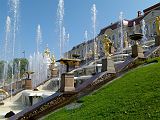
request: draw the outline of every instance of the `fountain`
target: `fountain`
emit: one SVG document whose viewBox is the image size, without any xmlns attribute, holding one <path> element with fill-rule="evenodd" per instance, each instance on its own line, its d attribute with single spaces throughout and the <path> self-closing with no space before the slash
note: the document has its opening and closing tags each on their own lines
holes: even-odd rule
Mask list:
<svg viewBox="0 0 160 120">
<path fill-rule="evenodd" d="M 7 16 L 6 23 L 5 39 L 4 48 L 4 59 L 5 63 L 4 61 L 3 75 L 3 87 L 5 84 L 5 80 L 7 80 L 8 66 L 8 55 L 9 57 L 8 53 L 9 49 L 9 45 L 10 41 L 9 42 L 10 38 L 10 34 L 11 30 L 10 31 L 11 27 L 11 21 L 9 16 Z"/>
<path fill-rule="evenodd" d="M 11 16 L 12 19 L 10 20 L 13 20 L 13 26 L 12 24 L 13 28 L 12 27 L 13 32 L 12 35 L 13 33 L 12 51 L 12 80 L 11 84 L 14 82 L 14 70 L 13 63 L 15 56 L 15 47 L 16 39 L 16 35 L 18 31 L 19 16 L 19 10 L 20 4 L 20 0 L 9 0 L 9 4 Z M 14 86 L 11 85 L 11 99 L 12 97 L 12 90 L 13 88 L 12 87 Z"/>
<path fill-rule="evenodd" d="M 64 30 L 63 26 L 64 22 L 64 0 L 59 0 L 57 11 L 58 26 L 59 34 L 59 41 L 60 55 L 59 53 L 60 56 L 58 57 L 62 58 L 63 57 L 62 52 L 63 52 L 63 48 L 64 34 Z M 58 65 L 59 69 L 59 78 L 61 78 L 61 74 L 63 73 L 62 70 L 63 72 L 62 68 L 63 70 L 63 66 L 60 64 Z"/>
<path fill-rule="evenodd" d="M 97 13 L 96 6 L 94 3 L 91 9 L 92 16 L 91 21 L 92 19 L 93 34 L 94 41 L 93 46 L 94 57 L 95 69 L 95 74 L 97 71 L 96 72 L 97 68 L 96 70 L 97 66 L 96 68 L 97 65 L 97 61 L 98 57 L 97 50 L 96 35 L 96 19 Z"/>
<path fill-rule="evenodd" d="M 67 41 L 66 45 L 67 47 L 66 46 L 68 52 L 69 50 L 69 39 L 70 37 L 68 32 L 66 39 L 66 43 Z M 67 51 L 67 58 L 69 58 L 69 55 Z"/>
<path fill-rule="evenodd" d="M 142 42 L 145 43 L 147 39 L 146 37 L 146 33 L 145 20 L 143 18 L 142 22 L 142 26 L 141 26 L 143 38 L 142 37 Z"/>
<path fill-rule="evenodd" d="M 134 34 L 129 36 L 131 40 L 132 40 L 136 43 L 132 46 L 132 57 L 135 58 L 135 57 L 144 58 L 143 49 L 138 43 L 138 40 L 139 42 L 142 38 L 144 36 L 140 33 L 134 33 Z"/>
<path fill-rule="evenodd" d="M 122 54 L 123 52 L 123 46 L 124 40 L 123 42 L 124 37 L 123 30 L 123 12 L 120 12 L 120 17 L 119 15 L 120 23 L 120 50 Z"/>
<path fill-rule="evenodd" d="M 64 19 L 63 21 L 64 17 L 64 0 L 59 0 L 58 8 L 57 11 L 57 15 L 59 27 L 59 40 L 60 44 L 59 42 L 60 48 L 60 58 L 62 58 L 62 53 L 63 49 L 62 51 L 63 39 L 63 23 Z"/>
<path fill-rule="evenodd" d="M 40 47 L 40 46 L 42 42 L 42 34 L 40 25 L 38 24 L 37 29 L 36 33 L 37 31 L 36 42 L 36 46 L 37 44 L 36 49 L 36 54 L 38 54 Z"/>
<path fill-rule="evenodd" d="M 66 37 L 66 30 L 64 26 L 63 25 L 62 34 L 62 57 L 65 50 L 64 47 L 65 47 Z"/>
<path fill-rule="evenodd" d="M 134 20 L 133 25 L 133 33 L 136 33 L 136 24 Z"/>
<path fill-rule="evenodd" d="M 34 88 L 41 84 L 43 82 L 47 80 L 48 78 L 47 70 L 48 68 L 48 64 L 46 63 L 47 59 L 45 57 L 44 58 L 42 53 L 39 53 L 37 54 L 32 55 L 34 56 L 30 56 L 29 61 L 29 71 L 33 71 L 35 73 L 31 76 L 32 82 L 32 86 L 33 84 L 32 88 Z"/>
<path fill-rule="evenodd" d="M 96 37 L 96 19 L 97 13 L 96 6 L 94 3 L 91 9 L 92 17 L 92 23 L 93 31 L 94 45 L 94 56 L 95 62 L 98 56 L 97 55 L 97 50 Z"/>
<path fill-rule="evenodd" d="M 84 36 L 85 34 L 85 58 L 84 58 L 86 61 L 87 64 L 87 59 L 88 49 L 87 45 L 88 37 L 88 33 L 86 29 Z"/>
<path fill-rule="evenodd" d="M 66 30 L 64 26 L 63 28 L 62 41 L 62 48 L 65 48 L 63 49 L 62 50 L 62 54 L 66 53 L 64 52 L 67 51 L 68 51 L 69 43 L 69 34 L 66 33 Z M 68 54 L 67 53 L 64 57 L 68 58 Z"/>
<path fill-rule="evenodd" d="M 36 54 L 35 52 L 33 56 L 30 56 L 29 61 L 29 71 L 33 71 L 35 73 L 31 76 L 32 82 L 32 86 L 33 84 L 32 88 L 34 88 L 38 86 L 40 84 L 48 79 L 48 75 L 47 70 L 49 68 L 49 64 L 51 63 L 47 63 L 51 61 L 48 61 L 48 58 L 50 58 L 50 52 L 48 48 L 46 50 L 44 53 L 44 56 L 43 54 L 39 52 L 39 47 L 42 40 L 42 35 L 40 26 L 39 24 L 37 28 L 36 43 Z"/>
</svg>

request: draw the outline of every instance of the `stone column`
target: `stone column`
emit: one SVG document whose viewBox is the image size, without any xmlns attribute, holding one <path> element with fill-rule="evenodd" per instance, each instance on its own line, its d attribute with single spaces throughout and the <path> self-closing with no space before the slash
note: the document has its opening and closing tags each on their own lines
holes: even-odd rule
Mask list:
<svg viewBox="0 0 160 120">
<path fill-rule="evenodd" d="M 102 72 L 107 71 L 107 73 L 117 73 L 115 71 L 114 62 L 111 57 L 106 57 L 108 58 L 102 59 Z"/>
<path fill-rule="evenodd" d="M 144 58 L 143 49 L 142 47 L 136 44 L 132 46 L 132 57 L 135 58 L 135 57 Z"/>
<path fill-rule="evenodd" d="M 60 91 L 63 92 L 74 92 L 75 89 L 74 84 L 74 74 L 68 73 L 63 73 L 61 76 L 61 84 Z"/>
<path fill-rule="evenodd" d="M 155 46 L 159 46 L 160 44 L 160 36 L 158 34 L 155 38 Z"/>
</svg>

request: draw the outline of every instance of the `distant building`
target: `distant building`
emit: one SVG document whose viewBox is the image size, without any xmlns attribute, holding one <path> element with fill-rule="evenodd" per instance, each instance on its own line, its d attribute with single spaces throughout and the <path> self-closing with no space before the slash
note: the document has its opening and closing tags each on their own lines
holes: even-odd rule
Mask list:
<svg viewBox="0 0 160 120">
<path fill-rule="evenodd" d="M 156 27 L 155 20 L 157 16 L 160 16 L 160 2 L 156 4 L 150 7 L 143 10 L 143 15 L 141 11 L 138 11 L 137 13 L 137 17 L 131 20 L 129 20 L 123 19 L 122 24 L 123 35 L 123 39 L 124 43 L 123 44 L 123 48 L 125 48 L 130 47 L 128 46 L 132 44 L 132 42 L 129 38 L 129 35 L 133 34 L 134 32 L 143 33 L 142 26 L 146 26 L 144 28 L 145 32 L 146 42 L 149 41 L 153 40 L 155 35 L 156 35 Z M 109 39 L 113 42 L 113 45 L 117 51 L 120 47 L 120 39 L 122 34 L 120 32 L 120 21 L 116 21 L 118 22 L 112 23 L 108 26 L 107 26 L 100 30 L 100 32 L 96 38 L 97 48 L 98 56 L 100 57 L 104 56 L 102 40 L 104 39 L 104 35 L 107 35 Z M 80 55 L 80 59 L 83 59 L 81 60 L 94 56 L 94 41 L 93 39 L 86 42 L 84 42 L 76 46 L 75 46 L 69 51 L 65 53 L 65 57 L 68 56 L 68 58 L 72 58 L 73 53 L 74 54 L 76 54 Z"/>
</svg>

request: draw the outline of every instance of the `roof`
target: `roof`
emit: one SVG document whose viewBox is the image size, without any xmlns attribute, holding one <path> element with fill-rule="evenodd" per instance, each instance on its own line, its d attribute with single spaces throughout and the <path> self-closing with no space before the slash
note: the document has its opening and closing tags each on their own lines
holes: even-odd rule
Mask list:
<svg viewBox="0 0 160 120">
<path fill-rule="evenodd" d="M 128 22 L 128 27 L 132 27 L 134 23 L 134 21 L 136 25 L 140 24 L 140 21 L 147 15 L 143 15 L 139 17 L 133 19 Z"/>
<path fill-rule="evenodd" d="M 79 48 L 81 46 L 85 45 L 86 43 L 87 42 L 82 42 L 84 43 L 81 43 L 73 47 L 72 50 Z M 87 43 L 88 44 L 92 43 L 94 40 L 95 39 L 90 39 L 92 40 L 88 40 Z"/>
<path fill-rule="evenodd" d="M 155 9 L 160 8 L 160 2 L 150 7 L 143 10 L 144 14 L 146 14 L 152 10 L 157 10 Z"/>
<path fill-rule="evenodd" d="M 100 35 L 105 33 L 106 30 L 110 28 L 111 29 L 113 30 L 117 28 L 119 22 L 116 22 L 112 24 L 102 29 L 101 28 Z"/>
</svg>

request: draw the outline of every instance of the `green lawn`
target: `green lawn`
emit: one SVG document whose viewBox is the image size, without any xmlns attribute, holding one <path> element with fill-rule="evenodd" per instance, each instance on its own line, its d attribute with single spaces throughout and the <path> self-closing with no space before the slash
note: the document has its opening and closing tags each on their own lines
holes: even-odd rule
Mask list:
<svg viewBox="0 0 160 120">
<path fill-rule="evenodd" d="M 81 99 L 83 103 L 81 107 L 73 110 L 67 110 L 64 108 L 56 112 L 51 114 L 44 119 L 47 120 L 156 120 L 160 119 L 160 63 L 155 63 L 157 64 L 152 64 L 144 67 L 138 68 L 129 72 L 121 78 L 95 92 L 94 94 L 87 96 Z"/>
</svg>

